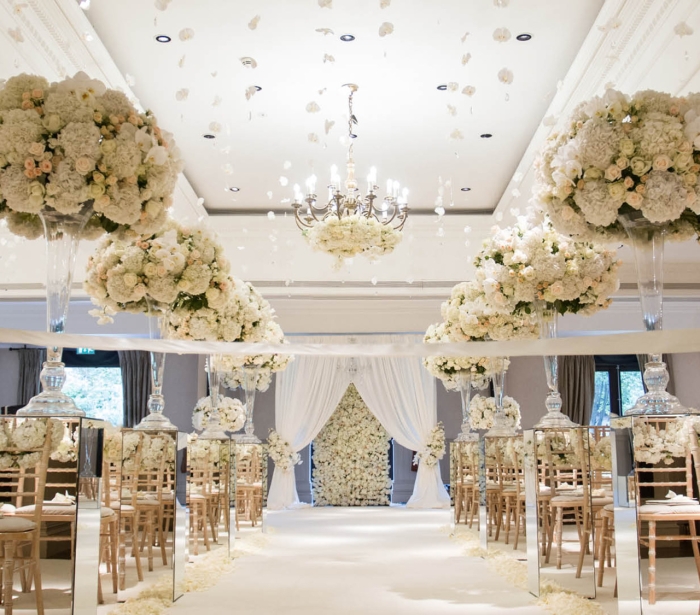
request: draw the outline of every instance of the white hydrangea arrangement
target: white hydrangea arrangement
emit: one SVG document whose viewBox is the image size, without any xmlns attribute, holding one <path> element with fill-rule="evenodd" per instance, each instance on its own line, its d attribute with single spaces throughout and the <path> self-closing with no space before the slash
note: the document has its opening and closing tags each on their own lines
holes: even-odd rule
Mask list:
<svg viewBox="0 0 700 615">
<path fill-rule="evenodd" d="M 700 93 L 678 98 L 662 92 L 642 91 L 631 96 L 609 89 L 603 97 L 596 97 L 577 106 L 563 130 L 550 136 L 536 164 L 535 201 L 548 211 L 554 224 L 560 231 L 574 236 L 595 237 L 604 241 L 625 241 L 627 236 L 620 221 L 621 215 L 639 212 L 650 222 L 667 225 L 671 239 L 686 240 L 700 230 L 700 210 L 698 176 L 700 169 Z"/>
<path fill-rule="evenodd" d="M 517 339 L 536 339 L 539 335 L 539 325 L 534 314 L 521 313 L 506 313 L 491 306 L 487 300 L 482 286 L 476 281 L 458 283 L 452 290 L 450 298 L 442 304 L 441 311 L 447 336 L 453 341 L 481 341 L 488 340 L 505 341 Z"/>
<path fill-rule="evenodd" d="M 475 395 L 472 399 L 469 406 L 470 418 L 470 423 L 473 429 L 489 429 L 493 426 L 493 422 L 496 411 L 495 397 L 487 397 L 479 395 Z M 515 430 L 519 430 L 521 418 L 520 407 L 517 401 L 513 398 L 509 396 L 503 396 L 503 408 L 505 416 L 508 422 Z"/>
<path fill-rule="evenodd" d="M 285 440 L 273 429 L 271 429 L 268 436 L 268 457 L 273 460 L 277 468 L 284 472 L 292 471 L 295 465 L 301 464 L 301 458 L 299 453 L 293 451 L 290 444 Z"/>
<path fill-rule="evenodd" d="M 132 472 L 138 469 L 147 471 L 160 469 L 162 462 L 165 468 L 173 468 L 175 461 L 175 443 L 172 436 L 166 432 L 162 432 L 153 434 L 144 432 L 128 431 L 121 434 L 122 450 L 120 457 L 122 463 L 122 467 L 125 471 Z M 142 439 L 140 454 L 140 462 L 137 469 L 138 444 L 141 437 Z M 116 453 L 116 439 L 111 447 Z"/>
<path fill-rule="evenodd" d="M 219 465 L 221 457 L 221 446 L 219 440 L 200 439 L 196 433 L 192 433 L 187 435 L 187 448 L 188 462 L 190 466 L 195 466 L 205 464 Z"/>
<path fill-rule="evenodd" d="M 172 202 L 171 195 L 182 167 L 180 155 L 171 135 L 160 129 L 151 113 L 139 113 L 125 95 L 82 73 L 77 73 L 74 77 L 50 84 L 44 77 L 24 74 L 9 78 L 0 88 L 0 217 L 5 217 L 12 232 L 31 239 L 43 235 L 43 230 L 38 214 L 43 211 L 57 211 L 63 214 L 76 214 L 88 203 L 92 214 L 83 235 L 93 239 L 105 231 L 127 237 L 153 234 L 162 226 Z"/>
<path fill-rule="evenodd" d="M 604 436 L 591 448 L 590 453 L 591 467 L 596 470 L 612 471 L 612 449 L 610 436 Z"/>
<path fill-rule="evenodd" d="M 274 312 L 268 303 L 250 283 L 245 282 L 235 277 L 229 279 L 228 299 L 225 305 L 219 309 L 204 307 L 194 310 L 185 305 L 177 307 L 170 312 L 168 319 L 168 338 L 173 339 L 191 340 L 195 341 L 260 342 L 264 337 L 268 323 L 274 317 Z"/>
<path fill-rule="evenodd" d="M 239 400 L 219 394 L 218 401 L 218 408 L 221 427 L 224 431 L 234 432 L 241 429 L 245 422 L 245 408 L 243 403 Z M 208 423 L 212 411 L 211 398 L 209 395 L 198 400 L 194 409 L 192 417 L 192 423 L 195 430 L 200 431 L 204 430 Z"/>
<path fill-rule="evenodd" d="M 484 292 L 486 302 L 495 310 L 507 313 L 534 313 L 536 300 L 542 302 L 562 315 L 568 313 L 589 315 L 608 307 L 611 302 L 610 296 L 619 289 L 618 266 L 615 252 L 593 243 L 573 240 L 557 232 L 549 219 L 531 211 L 528 216 L 519 216 L 516 225 L 503 229 L 494 226 L 491 236 L 485 240 L 483 248 L 475 258 L 476 278 Z"/>
<path fill-rule="evenodd" d="M 226 355 L 222 357 L 220 367 L 222 374 L 222 386 L 231 389 L 235 389 L 244 385 L 245 379 L 242 369 L 243 365 L 253 365 L 257 368 L 255 389 L 259 391 L 266 391 L 271 383 L 273 373 L 284 371 L 293 359 L 293 355 L 273 354 L 267 355 L 243 356 Z M 283 330 L 275 320 L 268 320 L 265 333 L 261 342 L 287 344 Z"/>
<path fill-rule="evenodd" d="M 686 457 L 689 444 L 689 429 L 693 428 L 697 429 L 697 422 L 691 419 L 671 418 L 665 422 L 664 426 L 657 431 L 657 423 L 649 422 L 635 418 L 633 422 L 634 456 L 637 461 L 652 464 L 662 462 L 667 465 L 671 465 L 675 458 Z"/>
<path fill-rule="evenodd" d="M 440 459 L 444 456 L 446 450 L 445 445 L 445 436 L 443 424 L 439 421 L 436 426 L 432 429 L 429 437 L 424 448 L 415 454 L 413 464 L 423 463 L 428 467 L 433 467 L 438 464 Z"/>
<path fill-rule="evenodd" d="M 389 475 L 389 436 L 377 419 L 371 413 L 354 386 L 350 385 L 330 419 L 315 439 L 313 445 L 313 460 L 314 466 L 312 478 L 314 505 L 319 506 L 337 505 L 342 506 L 389 505 L 392 485 Z"/>
<path fill-rule="evenodd" d="M 109 236 L 101 242 L 94 254 L 89 257 L 84 289 L 99 308 L 89 312 L 100 319 L 100 324 L 111 322 L 113 314 L 123 311 L 137 313 L 148 311 L 148 301 L 165 311 L 177 307 L 193 311 L 204 308 L 221 309 L 227 302 L 231 285 L 229 274 L 230 265 L 213 233 L 202 227 L 188 228 L 172 220 L 168 220 L 162 230 L 152 235 L 129 243 Z"/>
<path fill-rule="evenodd" d="M 43 419 L 32 418 L 28 419 L 19 419 L 11 429 L 5 421 L 0 428 L 0 470 L 16 467 L 25 468 L 35 467 L 41 460 L 42 453 L 37 450 L 43 447 L 49 429 L 51 436 L 51 453 L 55 453 L 58 449 L 63 438 L 65 428 L 63 422 L 55 419 Z"/>
<path fill-rule="evenodd" d="M 454 390 L 459 388 L 459 380 L 460 376 L 469 374 L 471 381 L 471 386 L 475 389 L 482 389 L 487 385 L 492 374 L 494 365 L 492 359 L 485 357 L 472 357 L 462 356 L 458 357 L 431 356 L 423 358 L 423 364 L 431 375 L 441 380 L 447 390 Z M 445 323 L 429 326 L 424 338 L 424 343 L 449 343 L 453 341 L 447 334 Z M 502 362 L 507 370 L 510 361 L 506 359 Z"/>
<path fill-rule="evenodd" d="M 78 450 L 77 446 L 79 434 L 78 433 L 78 425 L 75 423 L 75 429 L 71 430 L 67 424 L 64 424 L 64 431 L 63 436 L 56 449 L 56 450 L 51 453 L 50 459 L 63 463 L 76 462 L 78 458 Z"/>
<path fill-rule="evenodd" d="M 368 218 L 354 215 L 340 218 L 336 216 L 330 216 L 325 220 L 316 224 L 310 229 L 304 229 L 303 234 L 310 246 L 316 251 L 325 252 L 335 257 L 334 269 L 338 270 L 342 267 L 344 259 L 351 258 L 359 254 L 367 257 L 372 261 L 383 255 L 391 253 L 400 242 L 402 238 L 401 232 L 381 223 L 373 217 Z"/>
</svg>

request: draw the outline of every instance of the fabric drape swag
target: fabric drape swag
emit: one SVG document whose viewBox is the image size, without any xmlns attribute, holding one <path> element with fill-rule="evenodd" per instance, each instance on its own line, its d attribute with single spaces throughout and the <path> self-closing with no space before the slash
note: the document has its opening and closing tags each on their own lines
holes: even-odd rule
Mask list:
<svg viewBox="0 0 700 615">
<path fill-rule="evenodd" d="M 562 396 L 562 412 L 568 416 L 571 420 L 580 425 L 587 425 L 590 420 L 595 393 L 595 360 L 593 356 L 559 356 L 559 374 L 560 392 Z"/>
<path fill-rule="evenodd" d="M 35 348 L 22 348 L 17 350 L 19 357 L 19 374 L 17 396 L 17 404 L 23 406 L 27 404 L 31 398 L 40 393 L 41 389 L 40 378 L 40 374 L 43 363 L 46 359 L 46 350 Z"/>
<path fill-rule="evenodd" d="M 419 358 L 384 357 L 361 360 L 359 373 L 354 377 L 350 373 L 350 359 L 339 357 L 298 356 L 288 369 L 277 376 L 275 405 L 276 430 L 295 452 L 309 445 L 320 431 L 335 410 L 349 384 L 353 381 L 368 407 L 391 436 L 402 446 L 419 451 L 423 449 L 437 421 L 435 381 L 422 366 Z M 441 481 L 439 465 L 432 468 L 419 466 L 415 487 L 408 506 L 420 508 L 438 508 L 449 507 L 449 498 Z M 293 468 L 284 473 L 275 468 L 268 498 L 268 509 L 275 510 L 303 506 L 298 499 Z M 406 343 L 406 336 L 385 336 L 368 336 L 362 339 L 372 343 Z M 337 336 L 318 336 L 298 340 L 306 343 L 343 342 Z"/>
<path fill-rule="evenodd" d="M 138 424 L 144 416 L 148 413 L 147 404 L 151 389 L 149 353 L 145 351 L 119 351 L 119 359 L 122 377 L 123 401 L 124 414 L 123 419 L 123 427 L 132 427 Z"/>
</svg>

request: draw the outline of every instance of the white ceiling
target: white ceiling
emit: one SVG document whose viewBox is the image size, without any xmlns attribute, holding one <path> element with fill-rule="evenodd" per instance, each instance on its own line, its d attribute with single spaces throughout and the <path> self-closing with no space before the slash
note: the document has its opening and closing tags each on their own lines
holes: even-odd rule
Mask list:
<svg viewBox="0 0 700 615">
<path fill-rule="evenodd" d="M 382 10 L 379 0 L 333 0 L 332 8 L 322 8 L 316 0 L 172 0 L 165 11 L 156 10 L 153 0 L 92 0 L 89 10 L 81 11 L 76 0 L 0 0 L 0 79 L 26 70 L 54 79 L 83 70 L 126 92 L 156 113 L 163 128 L 174 132 L 187 164 L 175 195 L 175 217 L 191 221 L 208 216 L 198 200 L 201 196 L 238 275 L 255 282 L 278 310 L 281 325 L 288 331 L 420 330 L 439 318 L 439 305 L 455 282 L 472 276 L 471 259 L 492 225 L 526 207 L 532 186 L 532 161 L 544 138 L 578 102 L 601 92 L 609 81 L 629 93 L 647 87 L 679 94 L 700 90 L 700 2 L 693 0 L 512 0 L 506 8 L 495 7 L 493 0 L 393 1 Z M 381 185 L 389 177 L 409 186 L 412 211 L 403 243 L 375 266 L 357 259 L 351 268 L 333 273 L 329 256 L 311 252 L 294 225 L 289 204 L 294 183 L 302 183 L 314 169 L 322 186 L 333 162 L 342 167 L 345 151 L 339 140 L 346 128 L 345 82 L 357 82 L 355 157 L 360 178 L 375 164 Z M 0 301 L 41 298 L 45 264 L 40 243 L 14 239 L 0 227 Z M 687 298 L 700 296 L 700 251 L 695 241 L 667 249 L 667 279 L 671 294 Z M 619 328 L 631 308 L 624 300 L 614 316 L 587 320 L 575 317 L 565 326 L 571 330 Z M 631 294 L 634 274 L 631 254 L 622 250 L 624 294 Z M 441 179 L 454 187 L 444 190 L 445 217 L 433 214 Z M 74 280 L 79 285 L 91 244 L 82 245 Z M 493 39 L 494 29 L 508 27 L 512 39 L 502 44 Z M 513 72 L 513 84 L 500 84 L 496 74 L 505 66 Z M 215 141 L 203 139 L 212 121 L 222 125 Z M 673 30 L 684 21 L 696 32 L 681 39 Z M 458 82 L 458 92 L 438 92 L 437 84 Z M 394 33 L 380 38 L 378 29 L 384 21 L 394 25 Z M 0 319 L 8 323 L 24 310 L 2 310 Z M 252 56 L 259 66 L 245 69 L 238 58 Z M 247 101 L 245 89 L 255 84 L 264 89 Z M 183 43 L 177 34 L 190 27 L 195 35 Z M 168 33 L 173 42 L 159 45 L 153 38 Z M 529 43 L 514 40 L 522 31 L 534 35 Z M 322 111 L 308 114 L 305 106 L 314 100 Z M 350 32 L 356 41 L 343 44 L 337 36 Z M 176 91 L 188 88 L 187 100 L 176 101 Z M 477 89 L 471 98 L 460 93 L 469 84 Z M 257 14 L 261 17 L 254 31 L 247 25 Z M 326 36 L 315 29 L 330 28 L 335 34 Z M 309 132 L 318 135 L 319 143 L 309 143 Z M 336 122 L 326 136 L 325 120 Z M 224 190 L 231 185 L 242 189 L 236 194 Z M 457 129 L 464 139 L 448 138 Z M 462 55 L 470 53 L 470 61 L 462 66 Z M 323 63 L 325 53 L 336 61 Z"/>
</svg>

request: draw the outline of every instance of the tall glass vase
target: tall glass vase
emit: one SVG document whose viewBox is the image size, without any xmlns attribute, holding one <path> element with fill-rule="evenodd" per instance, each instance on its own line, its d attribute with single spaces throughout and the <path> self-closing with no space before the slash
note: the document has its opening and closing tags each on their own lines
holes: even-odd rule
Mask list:
<svg viewBox="0 0 700 615">
<path fill-rule="evenodd" d="M 644 218 L 640 211 L 620 218 L 634 249 L 638 289 L 644 325 L 647 331 L 662 330 L 663 308 L 663 273 L 664 247 L 666 231 L 665 226 L 653 223 Z M 666 391 L 670 376 L 660 353 L 647 355 L 643 377 L 647 392 L 638 399 L 633 407 L 625 412 L 625 415 L 669 415 L 697 413 L 697 410 L 685 408 L 676 397 Z"/>
<path fill-rule="evenodd" d="M 246 418 L 244 428 L 244 433 L 236 436 L 236 441 L 247 444 L 257 444 L 262 441 L 254 435 L 254 422 L 253 418 L 255 397 L 257 382 L 257 366 L 253 365 L 245 365 L 242 367 L 243 381 L 243 386 L 245 394 L 245 400 Z"/>
<path fill-rule="evenodd" d="M 458 442 L 472 442 L 478 440 L 478 434 L 472 431 L 469 415 L 469 409 L 471 396 L 472 384 L 471 372 L 464 373 L 460 372 L 456 378 L 460 395 L 462 408 L 462 420 L 461 431 L 455 440 Z"/>
<path fill-rule="evenodd" d="M 547 384 L 550 391 L 545 402 L 547 412 L 534 427 L 538 429 L 547 428 L 571 428 L 578 425 L 561 412 L 562 400 L 558 385 L 558 356 L 544 355 L 544 361 Z M 557 337 L 558 314 L 555 309 L 543 301 L 538 301 L 535 306 L 540 326 L 540 338 L 545 339 L 553 339 Z"/>
<path fill-rule="evenodd" d="M 221 355 L 211 355 L 208 360 L 207 370 L 207 374 L 209 386 L 209 394 L 211 402 L 211 411 L 204 430 L 198 438 L 208 440 L 226 440 L 229 438 L 221 425 L 219 409 L 219 395 L 221 379 L 220 365 Z"/>
<path fill-rule="evenodd" d="M 47 331 L 51 333 L 64 333 L 70 298 L 73 272 L 81 234 L 85 225 L 92 214 L 91 204 L 86 204 L 77 214 L 62 214 L 56 211 L 43 211 L 39 213 L 44 229 L 46 252 Z M 77 407 L 73 399 L 64 394 L 61 389 L 65 382 L 65 365 L 62 361 L 62 347 L 53 346 L 47 348 L 47 360 L 43 364 L 40 376 L 42 392 L 30 400 L 28 404 L 16 413 L 22 416 L 85 416 L 85 412 Z"/>
<path fill-rule="evenodd" d="M 494 360 L 494 370 L 492 376 L 496 409 L 494 417 L 493 425 L 485 435 L 488 436 L 507 436 L 516 435 L 516 431 L 514 425 L 508 420 L 503 407 L 503 400 L 506 368 L 505 361 L 498 358 Z"/>
<path fill-rule="evenodd" d="M 177 428 L 164 414 L 165 401 L 162 392 L 163 387 L 166 353 L 150 351 L 150 360 L 151 392 L 147 404 L 148 414 L 133 428 L 137 429 L 160 430 L 176 430 Z M 149 337 L 154 340 L 167 338 L 168 311 L 152 300 L 147 297 L 148 309 Z"/>
</svg>

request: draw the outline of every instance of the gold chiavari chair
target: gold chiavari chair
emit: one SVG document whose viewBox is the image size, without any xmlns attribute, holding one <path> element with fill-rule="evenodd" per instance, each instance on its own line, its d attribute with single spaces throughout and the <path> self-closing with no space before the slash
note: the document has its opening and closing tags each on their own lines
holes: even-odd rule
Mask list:
<svg viewBox="0 0 700 615">
<path fill-rule="evenodd" d="M 524 530 L 523 526 L 525 510 L 524 478 L 522 464 L 522 435 L 495 438 L 496 444 L 495 450 L 497 463 L 501 499 L 500 507 L 503 512 L 502 522 L 505 534 L 504 544 L 509 544 L 511 525 L 515 530 L 514 549 L 518 547 L 520 533 Z M 500 535 L 497 529 L 496 541 Z"/>
</svg>

